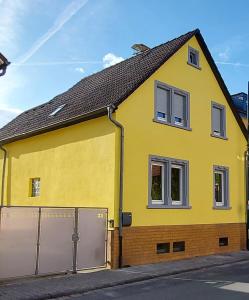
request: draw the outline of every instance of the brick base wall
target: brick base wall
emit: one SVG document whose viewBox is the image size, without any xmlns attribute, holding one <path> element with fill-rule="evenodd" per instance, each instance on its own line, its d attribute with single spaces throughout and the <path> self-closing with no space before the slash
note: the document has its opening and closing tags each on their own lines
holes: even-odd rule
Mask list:
<svg viewBox="0 0 249 300">
<path fill-rule="evenodd" d="M 242 250 L 246 248 L 246 225 L 241 223 L 236 223 L 232 224 L 212 224 L 190 225 L 176 225 L 131 227 L 123 228 L 123 266 L 153 263 L 171 260 L 175 260 L 190 257 L 208 255 L 218 253 L 232 252 Z M 111 264 L 112 268 L 118 268 L 118 229 L 115 229 L 111 235 Z M 170 253 L 157 254 L 157 243 L 170 243 Z M 173 252 L 173 243 L 178 241 L 185 241 L 185 251 L 181 252 Z M 219 237 L 228 237 L 228 246 L 219 246 Z"/>
</svg>

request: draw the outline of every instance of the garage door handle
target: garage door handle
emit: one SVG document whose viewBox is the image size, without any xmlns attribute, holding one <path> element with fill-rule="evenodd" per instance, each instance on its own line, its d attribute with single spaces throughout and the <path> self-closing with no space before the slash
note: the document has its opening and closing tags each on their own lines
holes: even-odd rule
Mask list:
<svg viewBox="0 0 249 300">
<path fill-rule="evenodd" d="M 79 235 L 77 233 L 73 233 L 75 234 L 72 234 L 72 241 L 74 242 L 78 242 L 79 240 Z"/>
</svg>

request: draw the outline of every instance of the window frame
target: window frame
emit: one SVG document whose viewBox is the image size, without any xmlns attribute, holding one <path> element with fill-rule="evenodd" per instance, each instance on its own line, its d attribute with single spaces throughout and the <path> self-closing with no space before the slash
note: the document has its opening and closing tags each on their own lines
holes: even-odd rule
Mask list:
<svg viewBox="0 0 249 300">
<path fill-rule="evenodd" d="M 39 197 L 41 194 L 41 181 L 40 177 L 33 177 L 35 178 L 30 178 L 30 197 L 35 198 L 35 197 Z M 33 193 L 34 189 L 33 188 L 33 184 L 35 180 L 39 181 L 39 191 L 38 195 L 37 193 Z"/>
<path fill-rule="evenodd" d="M 164 157 L 153 155 L 149 155 L 148 168 L 149 169 L 148 176 L 148 204 L 147 208 L 191 208 L 189 205 L 189 163 L 187 160 L 183 160 L 172 158 Z M 163 200 L 162 204 L 157 204 L 153 202 L 151 197 L 152 179 L 152 164 L 164 164 L 164 181 L 163 183 L 164 187 L 163 189 L 164 191 L 162 199 Z M 182 183 L 181 192 L 180 190 L 181 198 L 181 202 L 177 201 L 173 201 L 171 195 L 171 172 L 172 166 L 176 165 L 182 168 L 181 174 L 182 173 L 181 179 Z"/>
<path fill-rule="evenodd" d="M 198 50 L 190 46 L 188 46 L 188 63 L 189 65 L 194 67 L 200 70 L 201 69 L 200 66 L 200 55 Z M 192 52 L 195 56 L 196 54 L 197 60 L 197 64 L 193 64 L 190 59 L 190 55 Z"/>
<path fill-rule="evenodd" d="M 230 209 L 229 189 L 229 168 L 227 167 L 215 165 L 213 167 L 213 208 L 216 209 Z M 216 202 L 215 195 L 215 175 L 216 173 L 224 175 L 222 176 L 223 180 L 223 191 L 222 202 Z"/>
<path fill-rule="evenodd" d="M 163 163 L 157 162 L 152 162 L 151 165 L 151 177 L 152 175 L 152 169 L 153 165 L 160 166 L 162 167 L 162 175 L 161 173 L 162 181 L 162 189 L 161 194 L 162 192 L 162 199 L 160 200 L 156 200 L 151 198 L 151 203 L 155 205 L 156 205 L 160 204 L 159 205 L 164 203 L 163 197 L 164 199 L 165 188 L 164 184 L 165 180 L 164 177 L 165 179 L 165 165 Z M 152 176 L 151 178 L 151 186 L 152 184 Z"/>
<path fill-rule="evenodd" d="M 172 163 L 170 169 L 171 174 L 172 172 L 172 168 L 179 169 L 180 171 L 180 196 L 179 200 L 172 199 L 172 174 L 171 176 L 170 181 L 171 187 L 170 189 L 171 193 L 171 197 L 170 195 L 172 205 L 182 205 L 183 203 L 183 194 L 184 186 L 183 188 L 184 180 L 183 178 L 184 174 L 184 169 L 183 171 L 184 166 L 181 164 L 176 164 Z"/>
<path fill-rule="evenodd" d="M 214 173 L 214 177 L 217 174 L 221 175 L 221 181 L 222 189 L 221 198 L 221 202 L 217 202 L 215 198 L 215 206 L 220 207 L 220 206 L 224 206 L 225 202 L 225 176 L 224 172 L 219 170 L 215 170 Z M 215 190 L 215 185 L 214 188 Z M 214 179 L 215 181 L 215 178 Z"/>
<path fill-rule="evenodd" d="M 211 101 L 211 136 L 213 137 L 222 139 L 227 140 L 226 123 L 226 106 L 213 101 Z M 221 111 L 221 134 L 219 135 L 215 134 L 214 129 L 214 108 L 222 110 Z"/>
<path fill-rule="evenodd" d="M 153 121 L 157 122 L 158 123 L 167 125 L 187 130 L 192 130 L 190 127 L 190 93 L 188 92 L 175 87 L 159 81 L 155 79 L 154 88 L 154 117 Z M 169 98 L 170 96 L 168 108 L 169 110 L 169 116 L 164 121 L 162 118 L 158 118 L 157 115 L 158 100 L 157 91 L 158 88 L 163 89 L 169 91 Z M 183 121 L 183 125 L 179 125 L 181 124 L 175 122 L 174 117 L 173 104 L 174 94 L 177 94 L 185 97 L 186 99 L 186 103 L 185 120 Z"/>
</svg>

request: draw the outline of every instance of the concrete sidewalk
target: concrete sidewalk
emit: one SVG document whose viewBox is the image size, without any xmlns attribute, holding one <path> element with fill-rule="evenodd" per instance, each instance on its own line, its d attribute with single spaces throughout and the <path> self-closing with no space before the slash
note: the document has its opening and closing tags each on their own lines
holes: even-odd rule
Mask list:
<svg viewBox="0 0 249 300">
<path fill-rule="evenodd" d="M 37 299 L 35 300 L 49 299 L 81 293 L 87 292 L 93 290 L 109 287 L 146 280 L 161 276 L 167 276 L 200 269 L 234 263 L 246 260 L 249 260 L 249 252 L 243 251 L 240 252 L 217 255 L 213 255 L 175 261 L 126 268 L 118 270 L 107 270 L 91 273 L 84 273 L 73 275 L 67 275 L 42 278 L 22 279 L 12 282 L 0 283 L 0 299 L 8 300 L 20 300 Z"/>
</svg>

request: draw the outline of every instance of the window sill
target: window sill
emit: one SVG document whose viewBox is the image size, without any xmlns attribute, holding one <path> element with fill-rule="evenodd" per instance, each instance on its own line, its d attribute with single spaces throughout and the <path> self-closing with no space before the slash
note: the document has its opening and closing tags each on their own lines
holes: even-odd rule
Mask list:
<svg viewBox="0 0 249 300">
<path fill-rule="evenodd" d="M 219 136 L 212 133 L 211 132 L 210 136 L 213 137 L 224 140 L 228 140 L 228 138 L 226 136 L 222 137 L 224 136 Z"/>
<path fill-rule="evenodd" d="M 148 207 L 146 208 L 151 209 L 190 209 L 193 207 L 191 206 L 184 206 L 180 205 L 182 206 L 178 205 L 180 206 L 174 205 L 168 206 L 160 204 L 150 204 L 146 206 Z"/>
<path fill-rule="evenodd" d="M 193 64 L 188 61 L 187 64 L 199 70 L 201 70 L 201 67 L 197 66 Z"/>
<path fill-rule="evenodd" d="M 189 131 L 192 131 L 192 128 L 184 126 L 182 126 L 174 124 L 168 123 L 169 122 L 159 120 L 154 118 L 153 121 L 154 122 L 161 124 L 166 125 L 177 128 Z"/>
<path fill-rule="evenodd" d="M 213 209 L 218 210 L 231 210 L 232 208 L 232 207 L 218 206 L 214 206 Z"/>
</svg>

